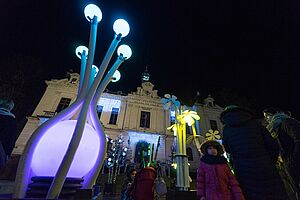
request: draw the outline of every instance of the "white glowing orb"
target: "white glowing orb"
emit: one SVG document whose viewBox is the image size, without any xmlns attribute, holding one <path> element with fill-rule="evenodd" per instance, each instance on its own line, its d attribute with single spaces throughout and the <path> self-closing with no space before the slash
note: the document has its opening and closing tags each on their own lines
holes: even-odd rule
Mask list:
<svg viewBox="0 0 300 200">
<path fill-rule="evenodd" d="M 113 25 L 113 30 L 114 30 L 116 34 L 120 34 L 123 36 L 121 37 L 126 37 L 129 33 L 130 29 L 129 24 L 123 19 L 119 19 L 115 21 Z"/>
<path fill-rule="evenodd" d="M 84 50 L 87 57 L 88 53 L 88 48 L 84 46 L 78 46 L 75 51 L 75 52 L 77 56 L 77 57 L 81 59 L 81 55 L 83 52 Z"/>
<path fill-rule="evenodd" d="M 92 75 L 93 73 L 95 78 L 96 77 L 99 71 L 99 68 L 97 66 L 93 65 L 92 66 Z"/>
<path fill-rule="evenodd" d="M 97 21 L 100 22 L 102 18 L 102 13 L 99 7 L 93 4 L 90 4 L 86 6 L 84 10 L 84 12 L 85 16 L 88 21 L 91 21 L 91 18 L 92 20 L 95 15 L 97 17 Z"/>
<path fill-rule="evenodd" d="M 117 70 L 116 70 L 112 77 L 112 81 L 111 79 L 112 82 L 116 82 L 120 80 L 121 76 L 120 72 Z"/>
<path fill-rule="evenodd" d="M 117 53 L 120 57 L 120 54 L 123 54 L 123 56 L 125 59 L 129 59 L 131 57 L 132 53 L 132 52 L 131 48 L 127 45 L 120 45 L 118 49 L 117 48 Z"/>
<path fill-rule="evenodd" d="M 31 167 L 33 172 L 36 176 L 55 176 L 56 173 L 66 152 L 76 125 L 77 120 L 65 120 L 67 121 L 62 121 L 54 125 L 54 126 L 47 130 L 39 141 L 35 149 L 33 154 Z M 86 124 L 84 130 L 82 138 L 69 171 L 66 177 L 83 177 L 92 169 L 95 164 L 97 159 L 100 146 L 100 139 L 98 135 L 94 129 L 88 124 Z"/>
</svg>

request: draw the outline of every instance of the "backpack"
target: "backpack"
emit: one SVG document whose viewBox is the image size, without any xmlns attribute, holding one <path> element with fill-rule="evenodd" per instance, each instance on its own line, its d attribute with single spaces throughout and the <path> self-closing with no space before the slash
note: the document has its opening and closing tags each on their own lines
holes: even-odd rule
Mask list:
<svg viewBox="0 0 300 200">
<path fill-rule="evenodd" d="M 162 196 L 167 194 L 167 187 L 165 182 L 162 176 L 160 168 L 157 172 L 157 178 L 156 178 L 154 183 L 155 187 L 156 194 L 159 196 Z"/>
</svg>

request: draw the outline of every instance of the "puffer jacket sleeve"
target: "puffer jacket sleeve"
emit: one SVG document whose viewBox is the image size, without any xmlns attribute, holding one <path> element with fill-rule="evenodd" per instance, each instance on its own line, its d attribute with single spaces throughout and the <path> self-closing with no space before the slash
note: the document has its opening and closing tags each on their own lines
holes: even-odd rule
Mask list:
<svg viewBox="0 0 300 200">
<path fill-rule="evenodd" d="M 204 196 L 205 198 L 205 172 L 204 167 L 201 161 L 200 162 L 197 172 L 197 195 L 198 197 L 202 197 Z"/>
<path fill-rule="evenodd" d="M 261 134 L 262 134 L 264 143 L 271 158 L 273 163 L 276 163 L 279 155 L 279 145 L 276 139 L 272 138 L 271 134 L 270 133 L 266 128 L 261 125 L 260 124 Z"/>
<path fill-rule="evenodd" d="M 294 162 L 294 166 L 293 167 L 298 170 L 295 170 L 295 174 L 297 177 L 299 181 L 300 179 L 300 139 L 300 122 L 292 118 L 290 119 L 284 120 L 281 125 L 281 129 L 288 135 L 293 139 L 294 143 L 294 151 L 292 157 L 292 158 Z"/>
<path fill-rule="evenodd" d="M 243 194 L 239 184 L 235 177 L 230 170 L 230 168 L 227 164 L 226 171 L 229 181 L 229 185 L 231 190 L 231 194 L 233 195 L 233 199 L 236 200 L 245 200 L 245 198 Z"/>
</svg>

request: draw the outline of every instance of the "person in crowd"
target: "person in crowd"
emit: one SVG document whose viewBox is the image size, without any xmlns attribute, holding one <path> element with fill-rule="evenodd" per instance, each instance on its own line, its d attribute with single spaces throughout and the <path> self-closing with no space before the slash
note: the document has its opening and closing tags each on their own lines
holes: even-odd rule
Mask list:
<svg viewBox="0 0 300 200">
<path fill-rule="evenodd" d="M 227 106 L 220 116 L 221 120 L 224 125 L 223 132 L 223 138 L 222 142 L 227 153 L 229 153 L 233 161 L 233 169 L 244 195 L 247 200 L 285 200 L 289 199 L 282 180 L 275 166 L 279 153 L 279 145 L 270 135 L 265 127 L 257 120 L 253 117 L 253 113 L 249 110 L 235 105 Z"/>
<path fill-rule="evenodd" d="M 12 100 L 1 98 L 0 101 L 0 155 L 0 169 L 4 170 L 3 169 L 7 161 L 13 150 L 17 136 L 17 121 L 16 123 L 15 115 L 11 112 L 14 107 L 14 103 Z"/>
<path fill-rule="evenodd" d="M 154 184 L 156 177 L 156 167 L 152 165 L 143 168 L 137 173 L 135 178 L 133 182 L 126 192 L 127 196 L 127 199 L 132 200 L 154 200 Z"/>
<path fill-rule="evenodd" d="M 132 184 L 136 175 L 137 171 L 136 169 L 133 169 L 129 170 L 127 174 L 127 178 L 125 180 L 123 184 L 121 193 L 122 195 L 122 200 L 126 200 L 126 192 L 128 189 Z"/>
<path fill-rule="evenodd" d="M 244 196 L 238 182 L 232 173 L 226 159 L 223 155 L 224 151 L 220 143 L 214 140 L 208 140 L 201 145 L 201 152 L 203 155 L 200 160 L 200 162 L 197 174 L 197 193 L 198 199 L 203 200 L 245 200 Z"/>
<path fill-rule="evenodd" d="M 267 128 L 272 137 L 279 143 L 280 149 L 281 167 L 285 172 L 285 176 L 287 179 L 289 184 L 295 193 L 297 193 L 299 199 L 300 175 L 300 122 L 292 117 L 290 112 L 286 112 L 278 108 L 271 107 L 264 110 L 263 111 L 264 116 L 267 123 Z M 290 179 L 287 177 L 291 177 Z"/>
</svg>

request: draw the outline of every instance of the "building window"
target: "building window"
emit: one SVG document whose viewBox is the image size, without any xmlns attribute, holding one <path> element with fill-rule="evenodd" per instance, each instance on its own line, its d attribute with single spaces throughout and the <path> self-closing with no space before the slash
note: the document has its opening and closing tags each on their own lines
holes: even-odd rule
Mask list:
<svg viewBox="0 0 300 200">
<path fill-rule="evenodd" d="M 68 107 L 71 101 L 71 99 L 70 98 L 66 98 L 62 97 L 56 109 L 57 114 L 58 113 L 67 107 Z"/>
<path fill-rule="evenodd" d="M 112 108 L 111 116 L 110 117 L 109 124 L 114 124 L 115 125 L 117 121 L 119 110 L 119 108 Z"/>
<path fill-rule="evenodd" d="M 208 102 L 208 105 L 211 107 L 213 107 L 213 103 L 212 102 Z"/>
<path fill-rule="evenodd" d="M 141 163 L 145 162 L 146 163 L 150 161 L 148 160 L 150 155 L 149 156 L 150 150 L 149 152 L 150 148 L 150 144 L 145 141 L 139 141 L 136 145 L 135 150 L 135 154 L 134 161 L 137 163 Z"/>
<path fill-rule="evenodd" d="M 170 123 L 171 125 L 175 124 L 175 111 L 171 111 L 170 114 Z"/>
<path fill-rule="evenodd" d="M 99 105 L 97 105 L 97 113 L 99 120 L 101 117 L 101 115 L 103 110 L 103 106 Z"/>
<path fill-rule="evenodd" d="M 212 130 L 218 130 L 217 121 L 215 120 L 210 120 L 210 125 Z"/>
<path fill-rule="evenodd" d="M 150 128 L 150 112 L 142 111 L 141 112 L 140 123 L 140 127 L 146 128 Z"/>
<path fill-rule="evenodd" d="M 186 150 L 188 158 L 189 161 L 193 161 L 193 152 L 191 148 L 189 146 Z"/>
</svg>

